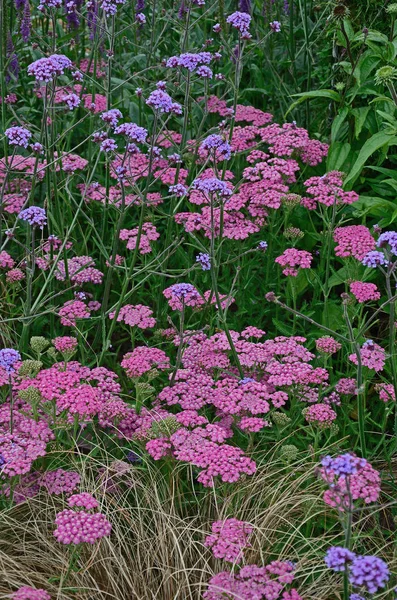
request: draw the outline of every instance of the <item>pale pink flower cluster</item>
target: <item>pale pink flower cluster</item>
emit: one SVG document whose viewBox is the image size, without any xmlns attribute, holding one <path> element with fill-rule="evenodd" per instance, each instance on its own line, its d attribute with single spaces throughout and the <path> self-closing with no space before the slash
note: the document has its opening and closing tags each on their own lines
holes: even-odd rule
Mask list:
<svg viewBox="0 0 397 600">
<path fill-rule="evenodd" d="M 40 481 L 40 486 L 46 489 L 49 494 L 58 495 L 65 493 L 65 494 L 69 494 L 76 490 L 80 482 L 80 477 L 79 473 L 72 471 L 67 471 L 60 468 L 53 471 L 48 471 L 41 476 Z"/>
<path fill-rule="evenodd" d="M 345 454 L 335 458 L 325 457 L 322 461 L 322 467 L 320 470 L 320 475 L 330 488 L 324 492 L 324 500 L 328 505 L 338 508 L 340 511 L 351 510 L 356 500 L 363 500 L 365 504 L 369 504 L 378 500 L 381 489 L 381 481 L 379 472 L 373 468 L 369 462 L 352 454 Z"/>
<path fill-rule="evenodd" d="M 295 249 L 297 248 L 289 248 L 284 251 L 282 255 L 278 256 L 274 261 L 284 268 L 282 273 L 287 276 L 297 276 L 299 269 L 308 269 L 311 267 L 312 257 L 311 253 L 306 251 L 300 250 Z"/>
<path fill-rule="evenodd" d="M 382 401 L 384 402 L 395 401 L 395 393 L 394 386 L 391 384 L 384 383 L 380 383 L 375 385 L 375 390 L 379 392 L 379 396 Z"/>
<path fill-rule="evenodd" d="M 14 267 L 15 263 L 14 259 L 5 251 L 1 251 L 0 254 L 0 268 L 7 269 L 11 269 Z"/>
<path fill-rule="evenodd" d="M 147 306 L 140 304 L 136 305 L 126 305 L 121 308 L 117 317 L 117 322 L 123 322 L 131 327 L 135 326 L 141 329 L 148 329 L 154 327 L 156 324 L 156 320 L 153 316 L 153 311 Z M 114 319 L 116 313 L 112 311 L 109 315 L 109 319 Z"/>
<path fill-rule="evenodd" d="M 360 304 L 371 300 L 375 301 L 379 300 L 381 296 L 376 284 L 370 283 L 366 283 L 358 281 L 353 281 L 355 282 L 350 283 L 350 290 Z"/>
<path fill-rule="evenodd" d="M 143 224 L 141 236 L 139 242 L 139 252 L 142 254 L 146 254 L 152 252 L 151 242 L 157 240 L 160 236 L 155 226 L 152 223 L 148 222 Z M 127 249 L 131 250 L 135 249 L 138 237 L 138 228 L 131 229 L 133 230 L 122 229 L 119 236 L 121 240 L 127 241 Z"/>
<path fill-rule="evenodd" d="M 55 338 L 52 342 L 55 348 L 58 352 L 65 353 L 70 353 L 75 351 L 78 345 L 78 341 L 75 337 L 67 336 L 62 336 Z"/>
<path fill-rule="evenodd" d="M 361 361 L 363 365 L 378 372 L 383 370 L 385 364 L 386 358 L 386 354 L 384 349 L 380 346 L 371 340 L 367 340 L 361 347 L 360 351 Z M 357 354 L 350 354 L 349 358 L 354 364 L 358 365 Z"/>
<path fill-rule="evenodd" d="M 88 256 L 79 256 L 67 260 L 68 275 L 71 282 L 81 286 L 86 283 L 101 284 L 103 279 L 103 273 L 94 267 L 94 260 Z M 66 271 L 64 262 L 60 260 L 57 265 L 55 273 L 56 280 L 66 281 Z"/>
<path fill-rule="evenodd" d="M 244 600 L 304 600 L 294 588 L 288 590 L 285 587 L 293 582 L 295 566 L 292 562 L 274 561 L 267 566 L 262 567 L 255 565 L 247 565 L 240 569 L 237 573 L 224 571 L 219 573 L 211 578 L 209 582 L 208 590 L 204 592 L 203 597 L 206 600 L 222 600 L 226 597 L 234 598 Z"/>
<path fill-rule="evenodd" d="M 340 343 L 333 338 L 329 336 L 325 336 L 316 340 L 316 349 L 320 352 L 331 355 L 339 351 L 342 347 Z"/>
<path fill-rule="evenodd" d="M 248 540 L 253 531 L 253 527 L 248 523 L 234 518 L 230 518 L 225 520 L 213 522 L 211 527 L 212 533 L 206 537 L 204 543 L 206 547 L 211 548 L 212 553 L 216 558 L 223 559 L 229 562 L 236 563 L 240 563 L 243 557 L 243 550 L 251 545 Z"/>
<path fill-rule="evenodd" d="M 307 180 L 304 184 L 307 189 L 307 193 L 313 197 L 302 197 L 301 204 L 310 210 L 316 209 L 318 203 L 328 206 L 343 204 L 351 204 L 357 201 L 359 197 L 357 193 L 353 191 L 343 191 L 343 173 L 336 171 L 332 171 L 320 177 L 316 176 Z"/>
<path fill-rule="evenodd" d="M 90 311 L 86 304 L 82 301 L 78 300 L 67 301 L 60 309 L 57 314 L 61 317 L 61 325 L 75 327 L 77 319 L 86 319 L 90 317 Z"/>
</svg>

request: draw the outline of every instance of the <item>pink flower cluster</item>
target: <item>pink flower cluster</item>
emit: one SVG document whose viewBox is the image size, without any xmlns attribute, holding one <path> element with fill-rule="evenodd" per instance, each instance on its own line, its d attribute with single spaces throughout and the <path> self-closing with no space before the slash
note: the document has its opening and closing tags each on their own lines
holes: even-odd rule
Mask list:
<svg viewBox="0 0 397 600">
<path fill-rule="evenodd" d="M 121 308 L 117 317 L 117 322 L 123 322 L 131 327 L 135 326 L 141 329 L 148 329 L 154 327 L 156 324 L 156 320 L 153 316 L 153 311 L 147 306 L 139 304 L 137 305 L 126 305 Z M 109 315 L 109 319 L 114 319 L 116 313 L 112 311 Z"/>
<path fill-rule="evenodd" d="M 202 596 L 207 600 L 222 600 L 227 597 L 245 600 L 303 600 L 302 598 L 294 588 L 287 590 L 285 587 L 291 584 L 294 578 L 295 565 L 291 562 L 274 561 L 267 566 L 262 567 L 255 565 L 247 565 L 240 569 L 238 573 L 224 571 L 212 577 L 209 582 L 208 589 Z"/>
<path fill-rule="evenodd" d="M 278 256 L 274 261 L 284 268 L 282 273 L 287 276 L 297 276 L 299 268 L 306 269 L 311 268 L 312 256 L 310 252 L 298 250 L 294 248 L 289 248 L 284 251 L 282 255 Z"/>
<path fill-rule="evenodd" d="M 83 492 L 78 494 L 74 494 L 68 498 L 67 502 L 70 507 L 74 507 L 83 508 L 87 510 L 94 509 L 98 508 L 99 505 L 97 500 L 90 494 L 86 492 Z"/>
<path fill-rule="evenodd" d="M 51 600 L 50 594 L 45 590 L 41 588 L 35 588 L 28 586 L 22 586 L 15 592 L 11 596 L 13 600 Z"/>
<path fill-rule="evenodd" d="M 223 559 L 229 562 L 237 563 L 241 562 L 244 548 L 250 547 L 248 539 L 254 529 L 250 524 L 233 518 L 230 518 L 223 521 L 216 521 L 211 525 L 212 534 L 207 536 L 204 543 L 206 547 L 211 548 L 213 555 L 217 558 Z"/>
<path fill-rule="evenodd" d="M 342 347 L 340 343 L 333 338 L 328 336 L 323 337 L 316 340 L 316 349 L 320 352 L 331 355 L 339 351 Z"/>
<path fill-rule="evenodd" d="M 337 244 L 335 251 L 336 256 L 345 257 L 349 257 L 351 256 L 361 261 L 367 253 L 375 249 L 375 240 L 372 236 L 369 229 L 362 225 L 351 225 L 344 227 L 337 227 L 334 232 L 334 240 Z"/>
<path fill-rule="evenodd" d="M 350 283 L 350 290 L 360 304 L 371 300 L 375 301 L 379 300 L 381 296 L 376 284 L 370 283 L 366 283 L 358 281 L 353 281 L 355 282 Z"/>
<path fill-rule="evenodd" d="M 365 504 L 369 504 L 378 500 L 381 490 L 380 485 L 381 481 L 379 472 L 374 469 L 370 463 L 364 459 L 358 457 L 354 454 L 345 454 L 332 458 L 328 455 L 322 459 L 322 466 L 320 470 L 320 475 L 330 488 L 324 492 L 324 501 L 331 506 L 339 509 L 340 511 L 351 510 L 356 500 L 363 500 Z"/>
<path fill-rule="evenodd" d="M 79 341 L 75 338 L 70 336 L 61 336 L 52 340 L 54 346 L 57 351 L 63 353 L 73 353 L 76 349 Z"/>
<path fill-rule="evenodd" d="M 386 359 L 386 354 L 384 349 L 380 346 L 371 340 L 367 340 L 362 346 L 360 350 L 360 355 L 362 364 L 367 367 L 376 371 L 382 371 L 384 367 Z M 357 354 L 350 354 L 349 358 L 353 363 L 357 365 L 358 363 Z"/>
<path fill-rule="evenodd" d="M 139 242 L 139 250 L 141 254 L 146 254 L 152 252 L 151 242 L 157 240 L 160 236 L 155 227 L 152 223 L 148 222 L 143 224 L 142 231 Z M 133 230 L 122 229 L 119 236 L 121 240 L 127 241 L 127 249 L 131 250 L 135 249 L 138 238 L 138 228 L 131 229 Z"/>
<path fill-rule="evenodd" d="M 110 535 L 112 526 L 103 513 L 90 513 L 82 510 L 77 512 L 69 509 L 66 509 L 57 514 L 55 521 L 56 527 L 54 535 L 59 542 L 65 544 L 75 544 L 86 543 L 93 544 L 104 537 Z"/>
<path fill-rule="evenodd" d="M 121 366 L 126 370 L 128 377 L 139 377 L 154 368 L 162 370 L 169 368 L 170 362 L 165 352 L 157 348 L 151 348 L 144 346 L 138 346 L 131 352 L 126 354 L 121 362 Z"/>
<path fill-rule="evenodd" d="M 318 203 L 328 206 L 343 204 L 351 204 L 357 201 L 359 197 L 357 193 L 353 191 L 347 192 L 343 190 L 343 173 L 336 171 L 330 171 L 326 175 L 313 177 L 307 180 L 304 184 L 307 189 L 307 193 L 313 197 L 306 197 L 302 198 L 301 204 L 310 210 L 316 209 Z"/>
<path fill-rule="evenodd" d="M 336 418 L 337 416 L 336 412 L 327 404 L 323 403 L 320 403 L 312 405 L 305 410 L 305 418 L 309 423 L 313 423 L 323 428 L 329 427 Z"/>
</svg>

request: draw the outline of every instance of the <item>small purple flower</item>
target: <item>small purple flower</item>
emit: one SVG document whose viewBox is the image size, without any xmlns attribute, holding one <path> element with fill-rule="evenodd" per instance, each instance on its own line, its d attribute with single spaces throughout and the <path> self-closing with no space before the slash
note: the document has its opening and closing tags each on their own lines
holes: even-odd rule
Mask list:
<svg viewBox="0 0 397 600">
<path fill-rule="evenodd" d="M 206 253 L 199 253 L 196 257 L 196 261 L 200 264 L 203 271 L 209 271 L 211 268 L 211 262 L 210 255 Z"/>
<path fill-rule="evenodd" d="M 385 256 L 382 252 L 378 251 L 370 251 L 363 257 L 362 261 L 361 261 L 364 266 L 372 268 L 376 268 L 377 266 L 386 265 L 387 265 L 388 262 Z"/>
<path fill-rule="evenodd" d="M 251 20 L 251 16 L 248 13 L 236 11 L 227 18 L 227 23 L 232 25 L 232 27 L 236 28 L 241 34 L 245 36 L 245 35 L 249 34 L 249 28 Z"/>
<path fill-rule="evenodd" d="M 36 206 L 32 206 L 23 210 L 19 213 L 18 218 L 28 223 L 34 227 L 38 227 L 42 230 L 47 223 L 46 213 L 44 209 Z"/>
<path fill-rule="evenodd" d="M 206 137 L 202 143 L 201 142 L 200 148 L 205 149 L 210 151 L 213 150 L 215 151 L 216 155 L 225 160 L 229 160 L 231 156 L 231 148 L 230 144 L 219 135 L 213 134 Z"/>
<path fill-rule="evenodd" d="M 353 561 L 349 569 L 349 580 L 352 585 L 356 587 L 365 587 L 367 591 L 371 594 L 378 592 L 382 588 L 384 588 L 390 577 L 390 572 L 386 563 L 381 559 L 375 556 L 357 556 Z"/>
<path fill-rule="evenodd" d="M 221 197 L 228 197 L 232 195 L 232 192 L 224 181 L 220 180 L 216 178 L 208 178 L 206 179 L 195 179 L 192 184 L 192 188 L 200 191 L 207 195 L 213 194 L 217 194 Z"/>
<path fill-rule="evenodd" d="M 180 105 L 173 102 L 169 94 L 162 90 L 156 89 L 151 93 L 145 103 L 156 111 L 167 114 L 173 112 L 177 114 L 181 114 L 182 110 Z"/>
<path fill-rule="evenodd" d="M 188 191 L 188 188 L 182 184 L 178 183 L 179 184 L 171 185 L 169 188 L 169 193 L 172 194 L 176 195 L 178 197 L 185 197 Z"/>
<path fill-rule="evenodd" d="M 274 22 L 270 22 L 269 25 L 272 32 L 276 32 L 277 33 L 281 31 L 281 23 L 278 21 L 272 21 Z"/>
<path fill-rule="evenodd" d="M 119 134 L 125 135 L 129 140 L 134 141 L 138 143 L 143 143 L 147 140 L 148 132 L 145 128 L 141 127 L 134 123 L 124 123 L 115 128 L 114 133 Z"/>
<path fill-rule="evenodd" d="M 129 462 L 133 463 L 137 463 L 142 462 L 142 460 L 140 456 L 136 453 L 133 451 L 129 451 L 126 457 Z"/>
<path fill-rule="evenodd" d="M 117 149 L 117 145 L 114 139 L 110 138 L 103 140 L 100 146 L 101 151 L 108 153 Z"/>
<path fill-rule="evenodd" d="M 21 361 L 21 357 L 20 353 L 16 350 L 11 348 L 0 349 L 0 367 L 4 368 L 9 374 L 15 371 L 14 364 Z"/>
<path fill-rule="evenodd" d="M 72 93 L 63 97 L 63 100 L 71 111 L 79 106 L 81 101 L 78 95 L 76 94 Z"/>
<path fill-rule="evenodd" d="M 246 377 L 238 381 L 239 386 L 240 385 L 244 385 L 251 382 L 254 382 L 255 380 L 249 377 Z"/>
<path fill-rule="evenodd" d="M 13 127 L 9 128 L 5 131 L 5 135 L 7 138 L 10 145 L 19 146 L 26 148 L 28 147 L 29 140 L 32 135 L 30 131 L 24 127 L 18 126 Z"/>
<path fill-rule="evenodd" d="M 358 594 L 353 593 L 353 594 L 350 595 L 349 600 L 364 600 L 366 599 L 362 596 Z"/>
<path fill-rule="evenodd" d="M 260 241 L 258 244 L 257 249 L 264 251 L 268 248 L 268 243 L 265 241 Z"/>
<path fill-rule="evenodd" d="M 118 6 L 125 4 L 126 0 L 101 0 L 101 5 L 103 10 L 107 16 L 115 15 L 117 12 Z"/>
<path fill-rule="evenodd" d="M 199 76 L 205 79 L 212 79 L 213 75 L 213 71 L 207 66 L 203 65 L 198 67 L 196 72 L 198 76 Z"/>
<path fill-rule="evenodd" d="M 397 232 L 392 231 L 388 231 L 381 234 L 378 239 L 376 243 L 377 247 L 383 248 L 384 247 L 390 246 L 390 250 L 392 254 L 397 255 Z"/>
<path fill-rule="evenodd" d="M 335 571 L 335 572 L 344 571 L 347 564 L 351 563 L 356 557 L 356 555 L 348 549 L 343 547 L 338 546 L 334 546 L 329 548 L 324 559 L 327 567 Z"/>
<path fill-rule="evenodd" d="M 191 72 L 195 71 L 200 65 L 207 65 L 211 62 L 212 58 L 212 53 L 203 51 L 198 53 L 184 53 L 179 56 L 172 56 L 167 60 L 166 65 L 169 68 L 174 68 L 181 67 L 185 68 Z"/>
<path fill-rule="evenodd" d="M 176 297 L 180 299 L 184 298 L 189 295 L 193 295 L 198 298 L 200 297 L 198 292 L 195 287 L 191 284 L 187 283 L 182 283 L 178 284 L 171 285 L 171 289 L 173 293 Z"/>
<path fill-rule="evenodd" d="M 161 80 L 156 83 L 156 88 L 165 91 L 166 89 L 166 82 L 162 80 Z"/>
<path fill-rule="evenodd" d="M 62 0 L 40 0 L 39 7 L 38 5 L 38 10 L 39 10 L 43 12 L 46 8 L 60 8 L 62 5 Z"/>
<path fill-rule="evenodd" d="M 33 153 L 40 155 L 43 154 L 43 145 L 37 141 L 30 146 Z"/>
<path fill-rule="evenodd" d="M 358 459 L 358 457 L 348 453 L 346 453 L 333 458 L 328 455 L 322 458 L 321 463 L 322 467 L 329 471 L 333 473 L 334 477 L 344 477 L 352 475 L 356 473 L 361 468 L 365 467 L 367 462 L 364 458 Z"/>
<path fill-rule="evenodd" d="M 22 16 L 20 29 L 22 38 L 25 43 L 29 41 L 31 28 L 30 1 L 26 1 L 23 10 L 23 16 Z"/>
<path fill-rule="evenodd" d="M 120 110 L 116 109 L 110 109 L 110 110 L 103 112 L 100 116 L 101 119 L 105 122 L 111 125 L 114 129 L 117 125 L 119 120 L 123 116 Z"/>
<path fill-rule="evenodd" d="M 135 18 L 137 23 L 140 23 L 138 24 L 142 25 L 146 24 L 146 16 L 142 13 L 137 13 Z"/>
<path fill-rule="evenodd" d="M 213 26 L 213 30 L 215 33 L 219 33 L 221 30 L 221 25 L 218 23 L 217 23 Z"/>
<path fill-rule="evenodd" d="M 29 65 L 27 70 L 29 75 L 35 76 L 36 81 L 47 83 L 53 79 L 58 75 L 63 75 L 65 69 L 70 69 L 73 65 L 69 58 L 63 55 L 54 54 L 54 55 L 48 57 L 44 57 L 35 61 Z"/>
</svg>

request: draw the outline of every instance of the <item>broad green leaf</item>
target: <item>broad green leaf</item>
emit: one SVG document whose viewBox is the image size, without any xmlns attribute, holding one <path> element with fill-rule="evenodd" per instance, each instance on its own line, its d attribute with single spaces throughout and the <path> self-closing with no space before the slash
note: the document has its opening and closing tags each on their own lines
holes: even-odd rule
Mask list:
<svg viewBox="0 0 397 600">
<path fill-rule="evenodd" d="M 349 143 L 338 142 L 334 142 L 330 147 L 328 154 L 327 161 L 327 170 L 341 170 L 342 166 L 345 162 L 349 154 L 351 147 Z"/>
<path fill-rule="evenodd" d="M 307 100 L 318 98 L 324 98 L 332 100 L 336 102 L 341 102 L 342 98 L 341 98 L 340 94 L 333 90 L 327 89 L 323 90 L 318 90 L 296 94 L 291 97 L 298 97 L 299 99 L 292 104 L 285 115 L 285 117 L 297 106 L 303 102 Z"/>
<path fill-rule="evenodd" d="M 333 121 L 331 129 L 331 138 L 332 142 L 335 142 L 339 131 L 341 126 L 344 122 L 346 118 L 348 115 L 349 111 L 348 107 L 344 107 Z"/>
<path fill-rule="evenodd" d="M 365 122 L 367 118 L 370 107 L 359 107 L 361 108 L 356 108 L 351 111 L 355 119 L 355 135 L 356 139 L 358 138 L 363 128 Z"/>
<path fill-rule="evenodd" d="M 381 131 L 371 137 L 363 146 L 349 174 L 345 181 L 345 188 L 350 189 L 360 174 L 366 163 L 369 157 L 373 155 L 376 151 L 385 146 L 389 147 L 397 143 L 397 137 Z"/>
</svg>

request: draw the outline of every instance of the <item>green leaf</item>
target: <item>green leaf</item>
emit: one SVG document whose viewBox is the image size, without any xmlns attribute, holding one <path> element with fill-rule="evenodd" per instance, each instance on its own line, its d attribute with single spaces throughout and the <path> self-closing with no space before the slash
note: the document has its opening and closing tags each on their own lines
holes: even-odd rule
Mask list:
<svg viewBox="0 0 397 600">
<path fill-rule="evenodd" d="M 370 107 L 359 107 L 361 108 L 356 108 L 351 111 L 355 119 L 355 128 L 354 128 L 356 140 L 358 138 L 362 130 L 367 117 L 369 110 L 370 112 Z"/>
<path fill-rule="evenodd" d="M 327 170 L 341 170 L 342 166 L 345 162 L 349 154 L 351 147 L 349 143 L 338 142 L 334 142 L 330 147 L 328 154 L 327 161 Z"/>
<path fill-rule="evenodd" d="M 397 137 L 385 132 L 381 131 L 372 136 L 364 145 L 361 150 L 349 174 L 345 181 L 345 188 L 350 189 L 359 176 L 369 157 L 381 148 L 385 146 L 389 147 L 393 145 L 397 144 Z"/>
<path fill-rule="evenodd" d="M 345 120 L 348 115 L 349 111 L 348 107 L 344 107 L 333 121 L 331 129 L 331 141 L 334 142 L 336 141 L 337 135 L 341 127 Z"/>
<path fill-rule="evenodd" d="M 297 106 L 303 102 L 307 100 L 318 98 L 326 98 L 332 100 L 336 102 L 341 102 L 342 98 L 341 98 L 340 94 L 333 90 L 327 89 L 322 90 L 316 90 L 308 92 L 303 93 L 295 94 L 291 97 L 298 97 L 299 99 L 292 104 L 285 115 L 285 117 Z"/>
</svg>

